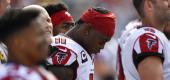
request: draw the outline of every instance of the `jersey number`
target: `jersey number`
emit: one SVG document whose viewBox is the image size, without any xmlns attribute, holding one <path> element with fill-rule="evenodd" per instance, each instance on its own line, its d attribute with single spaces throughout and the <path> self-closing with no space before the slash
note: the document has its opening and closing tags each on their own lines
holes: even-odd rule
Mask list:
<svg viewBox="0 0 170 80">
<path fill-rule="evenodd" d="M 62 44 L 66 44 L 66 38 L 55 38 L 55 43 L 57 44 L 61 43 Z"/>
</svg>

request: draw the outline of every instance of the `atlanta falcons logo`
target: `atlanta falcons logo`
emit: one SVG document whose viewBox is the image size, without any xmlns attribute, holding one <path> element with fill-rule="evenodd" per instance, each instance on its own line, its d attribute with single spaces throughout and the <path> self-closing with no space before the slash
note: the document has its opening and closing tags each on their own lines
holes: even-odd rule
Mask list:
<svg viewBox="0 0 170 80">
<path fill-rule="evenodd" d="M 62 52 L 58 52 L 57 55 L 57 60 L 60 65 L 65 58 L 66 58 L 67 54 Z"/>
<path fill-rule="evenodd" d="M 156 44 L 156 41 L 153 39 L 147 39 L 147 45 L 149 49 L 152 49 L 152 46 Z"/>
</svg>

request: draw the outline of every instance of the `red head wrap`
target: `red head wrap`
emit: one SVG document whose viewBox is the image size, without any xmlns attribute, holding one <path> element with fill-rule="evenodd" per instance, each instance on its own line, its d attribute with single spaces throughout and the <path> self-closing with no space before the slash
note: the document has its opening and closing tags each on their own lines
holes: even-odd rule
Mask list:
<svg viewBox="0 0 170 80">
<path fill-rule="evenodd" d="M 92 8 L 89 9 L 85 12 L 84 13 L 81 17 L 80 19 L 86 23 L 87 23 L 91 24 L 93 28 L 105 35 L 109 37 L 113 36 L 115 28 L 115 17 L 113 13 L 111 12 L 105 13 L 107 14 L 103 14 L 99 12 L 98 12 Z"/>
<path fill-rule="evenodd" d="M 52 15 L 51 16 L 52 23 L 54 27 L 59 25 L 60 24 L 64 22 L 73 22 L 73 18 L 72 17 L 66 10 L 62 10 L 62 11 L 57 12 Z"/>
</svg>

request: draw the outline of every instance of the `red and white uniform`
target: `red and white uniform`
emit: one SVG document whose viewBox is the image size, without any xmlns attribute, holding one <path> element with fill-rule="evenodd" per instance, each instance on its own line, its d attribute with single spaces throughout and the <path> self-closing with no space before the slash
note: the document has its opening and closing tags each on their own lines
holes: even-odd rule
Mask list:
<svg viewBox="0 0 170 80">
<path fill-rule="evenodd" d="M 53 52 L 52 56 L 47 60 L 49 64 L 49 65 L 64 66 L 74 66 L 74 71 L 73 69 L 74 75 L 74 79 L 72 80 L 93 80 L 94 68 L 93 59 L 94 58 L 90 56 L 85 49 L 76 42 L 69 38 L 62 35 L 59 35 L 52 38 L 53 43 L 51 44 L 53 48 Z M 54 48 L 55 48 L 59 49 L 56 51 Z"/>
<path fill-rule="evenodd" d="M 150 56 L 156 56 L 160 57 L 161 60 L 162 58 L 163 64 L 162 63 L 164 71 L 163 77 L 164 75 L 164 80 L 169 80 L 170 78 L 170 56 L 169 51 L 170 53 L 170 47 L 168 43 L 168 40 L 163 33 L 159 31 L 154 28 L 148 27 L 137 27 L 135 28 L 130 29 L 132 30 L 127 31 L 124 33 L 123 34 L 119 40 L 119 53 L 121 53 L 117 55 L 119 55 L 119 63 L 118 67 L 119 73 L 119 80 L 140 80 L 139 74 L 137 70 L 137 67 L 139 63 L 147 57 Z"/>
<path fill-rule="evenodd" d="M 57 80 L 52 74 L 48 72 L 44 69 L 40 67 L 33 68 L 29 68 L 25 66 L 21 65 L 19 65 L 12 63 L 10 63 L 3 66 L 0 66 L 0 80 Z"/>
<path fill-rule="evenodd" d="M 7 49 L 6 45 L 1 42 L 0 43 L 0 64 L 6 63 L 7 61 L 8 52 Z"/>
</svg>

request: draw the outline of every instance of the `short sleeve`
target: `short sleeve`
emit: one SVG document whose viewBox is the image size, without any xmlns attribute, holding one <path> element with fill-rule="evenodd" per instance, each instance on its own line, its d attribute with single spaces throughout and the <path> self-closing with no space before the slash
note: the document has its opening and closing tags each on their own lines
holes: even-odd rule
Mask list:
<svg viewBox="0 0 170 80">
<path fill-rule="evenodd" d="M 52 54 L 51 55 L 47 60 L 50 65 L 65 66 L 70 65 L 76 60 L 76 56 L 73 51 L 67 48 L 68 47 L 60 46 L 52 46 L 51 49 L 52 47 L 51 51 L 52 49 Z"/>
<path fill-rule="evenodd" d="M 150 56 L 155 56 L 160 57 L 160 58 L 163 62 L 164 57 L 163 56 L 163 46 L 160 40 L 155 34 L 150 33 L 146 33 L 144 34 L 139 37 L 138 38 L 135 42 L 134 44 L 133 51 L 133 60 L 136 67 L 137 67 L 140 62 L 146 58 Z"/>
</svg>

